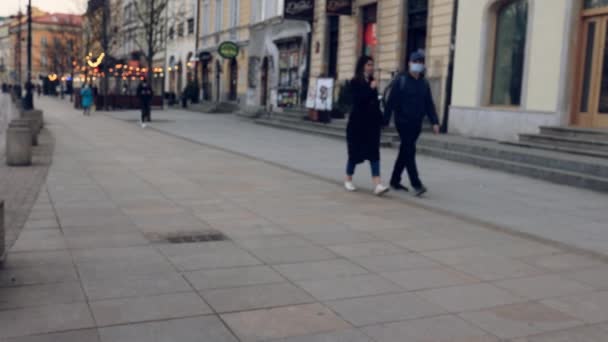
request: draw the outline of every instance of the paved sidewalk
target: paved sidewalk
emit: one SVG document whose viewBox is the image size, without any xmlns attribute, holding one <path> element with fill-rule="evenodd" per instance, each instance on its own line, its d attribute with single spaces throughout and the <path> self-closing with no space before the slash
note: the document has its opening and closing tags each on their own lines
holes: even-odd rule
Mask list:
<svg viewBox="0 0 608 342">
<path fill-rule="evenodd" d="M 39 136 L 39 145 L 33 149 L 32 166 L 26 167 L 10 167 L 5 164 L 5 138 L 4 131 L 9 121 L 17 115 L 8 95 L 0 93 L 0 200 L 5 201 L 5 210 L 4 225 L 6 230 L 5 243 L 8 250 L 16 240 L 28 217 L 30 211 L 45 181 L 48 170 L 52 160 L 54 140 L 47 130 L 43 130 Z"/>
<path fill-rule="evenodd" d="M 407 195 L 391 194 L 416 204 L 445 211 L 564 244 L 603 254 L 608 256 L 608 195 L 581 189 L 558 185 L 529 178 L 428 157 L 420 156 L 419 161 L 422 177 L 431 190 L 424 199 L 420 200 Z M 229 115 L 205 115 L 176 110 L 154 112 L 154 118 L 162 120 L 151 125 L 155 129 L 206 144 L 232 151 L 325 178 L 337 183 L 342 182 L 346 155 L 345 143 L 331 139 L 256 125 L 247 120 Z M 382 175 L 389 176 L 397 152 L 392 149 L 383 149 Z M 356 178 L 358 184 L 370 191 L 369 168 L 365 165 L 359 167 Z M 113 116 L 122 119 L 136 119 L 137 112 L 117 112 Z"/>
<path fill-rule="evenodd" d="M 249 158 L 192 143 L 96 114 L 89 118 L 52 100 L 41 99 L 57 144 L 45 192 L 39 198 L 21 235 L 11 250 L 5 270 L 0 271 L 0 342 L 96 341 L 107 342 L 237 342 L 261 341 L 302 342 L 528 342 L 569 341 L 604 342 L 608 332 L 608 266 L 605 262 L 505 234 L 449 216 L 440 215 L 391 199 L 383 199 L 360 193 L 345 193 L 339 186 Z M 223 232 L 230 240 L 223 241 L 176 244 L 158 241 L 164 236 L 179 233 L 202 233 L 211 230 Z"/>
</svg>

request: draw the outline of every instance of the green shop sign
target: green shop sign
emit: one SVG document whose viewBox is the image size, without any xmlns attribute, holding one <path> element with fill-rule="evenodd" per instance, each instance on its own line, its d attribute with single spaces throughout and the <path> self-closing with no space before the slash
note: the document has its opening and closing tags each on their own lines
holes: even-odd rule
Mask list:
<svg viewBox="0 0 608 342">
<path fill-rule="evenodd" d="M 218 48 L 218 52 L 220 56 L 227 59 L 231 59 L 235 58 L 238 54 L 239 52 L 239 48 L 237 44 L 233 42 L 227 41 L 221 43 Z"/>
</svg>

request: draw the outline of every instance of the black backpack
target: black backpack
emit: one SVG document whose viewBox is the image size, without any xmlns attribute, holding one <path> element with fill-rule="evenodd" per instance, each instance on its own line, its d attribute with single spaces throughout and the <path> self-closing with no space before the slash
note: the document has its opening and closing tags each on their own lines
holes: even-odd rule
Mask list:
<svg viewBox="0 0 608 342">
<path fill-rule="evenodd" d="M 339 113 L 343 114 L 350 113 L 352 109 L 353 105 L 352 91 L 351 84 L 351 80 L 345 80 L 341 85 L 339 89 L 338 97 L 337 102 L 337 109 Z"/>
<path fill-rule="evenodd" d="M 405 86 L 405 78 L 404 78 L 402 73 L 400 73 L 393 77 L 393 78 L 389 84 L 384 90 L 380 102 L 382 111 L 384 112 L 386 108 L 390 94 L 392 90 L 395 85 L 399 80 L 399 86 L 402 90 Z"/>
</svg>

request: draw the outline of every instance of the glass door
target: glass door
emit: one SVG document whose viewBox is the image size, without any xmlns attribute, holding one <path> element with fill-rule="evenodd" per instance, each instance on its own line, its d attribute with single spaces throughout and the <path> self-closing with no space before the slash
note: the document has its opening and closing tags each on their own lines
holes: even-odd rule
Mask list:
<svg viewBox="0 0 608 342">
<path fill-rule="evenodd" d="M 579 75 L 578 100 L 575 119 L 575 124 L 586 127 L 608 128 L 608 16 L 603 16 L 599 17 L 593 17 L 583 20 L 582 45 L 578 74 Z"/>
</svg>

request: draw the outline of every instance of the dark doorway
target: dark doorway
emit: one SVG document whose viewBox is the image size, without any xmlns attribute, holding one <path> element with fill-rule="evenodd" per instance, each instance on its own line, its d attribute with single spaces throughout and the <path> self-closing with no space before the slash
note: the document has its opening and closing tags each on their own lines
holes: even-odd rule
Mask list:
<svg viewBox="0 0 608 342">
<path fill-rule="evenodd" d="M 211 90 L 210 73 L 209 62 L 207 61 L 202 63 L 202 82 L 203 94 L 203 98 L 206 102 L 211 100 Z"/>
<path fill-rule="evenodd" d="M 237 99 L 238 73 L 238 65 L 237 60 L 233 58 L 230 62 L 230 79 L 229 96 L 229 100 L 232 101 L 236 101 Z"/>
<path fill-rule="evenodd" d="M 261 105 L 263 106 L 267 106 L 268 90 L 269 66 L 268 57 L 264 57 L 263 59 L 261 71 Z"/>
<path fill-rule="evenodd" d="M 216 60 L 216 65 L 215 69 L 216 73 L 216 101 L 220 102 L 220 84 L 222 69 L 222 64 L 219 60 Z"/>
<path fill-rule="evenodd" d="M 416 51 L 425 49 L 426 47 L 428 13 L 428 0 L 408 0 L 407 23 L 407 56 Z"/>
<path fill-rule="evenodd" d="M 329 24 L 329 37 L 328 41 L 329 45 L 328 64 L 328 76 L 334 78 L 338 77 L 337 76 L 338 47 L 339 43 L 339 16 L 331 16 L 328 18 Z"/>
</svg>

